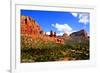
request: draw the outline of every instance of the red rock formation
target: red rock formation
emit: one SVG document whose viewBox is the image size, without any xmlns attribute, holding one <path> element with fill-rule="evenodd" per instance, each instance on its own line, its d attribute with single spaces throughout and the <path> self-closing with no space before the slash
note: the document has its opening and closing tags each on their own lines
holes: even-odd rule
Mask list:
<svg viewBox="0 0 100 73">
<path fill-rule="evenodd" d="M 36 35 L 40 34 L 41 28 L 36 22 L 34 22 L 36 21 L 31 18 L 27 16 L 21 16 L 21 34 L 27 34 L 32 35 Z"/>
<path fill-rule="evenodd" d="M 39 25 L 38 23 L 37 25 L 37 22 L 35 20 L 28 16 L 21 16 L 21 35 L 25 35 L 33 37 L 31 38 L 34 39 L 41 39 L 43 41 L 47 42 L 48 41 L 52 41 L 56 43 L 64 44 L 64 40 L 60 38 L 57 38 L 56 36 L 56 32 L 51 31 L 50 35 L 45 35 L 44 32 Z"/>
</svg>

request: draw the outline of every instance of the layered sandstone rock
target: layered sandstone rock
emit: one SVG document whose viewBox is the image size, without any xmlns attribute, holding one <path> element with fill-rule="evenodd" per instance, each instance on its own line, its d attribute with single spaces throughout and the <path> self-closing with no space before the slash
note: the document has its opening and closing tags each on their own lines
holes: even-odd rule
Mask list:
<svg viewBox="0 0 100 73">
<path fill-rule="evenodd" d="M 21 34 L 27 34 L 32 35 L 36 35 L 40 34 L 41 30 L 42 31 L 41 27 L 37 24 L 35 20 L 34 21 L 31 17 L 25 16 L 21 16 Z"/>
<path fill-rule="evenodd" d="M 33 40 L 34 39 L 40 39 L 40 40 L 45 42 L 52 41 L 56 43 L 64 44 L 64 40 L 61 38 L 57 38 L 56 36 L 56 32 L 51 31 L 50 35 L 46 35 L 45 33 L 39 25 L 35 20 L 28 16 L 21 16 L 21 35 L 26 36 L 31 36 Z"/>
</svg>

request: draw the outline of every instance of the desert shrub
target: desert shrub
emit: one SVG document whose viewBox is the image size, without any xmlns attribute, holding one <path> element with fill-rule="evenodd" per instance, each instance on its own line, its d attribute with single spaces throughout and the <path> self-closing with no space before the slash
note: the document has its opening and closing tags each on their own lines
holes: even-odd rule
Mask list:
<svg viewBox="0 0 100 73">
<path fill-rule="evenodd" d="M 21 36 L 21 49 L 27 49 L 32 48 L 32 38 L 29 36 Z"/>
<path fill-rule="evenodd" d="M 82 40 L 79 42 L 76 41 L 75 43 L 75 40 L 70 40 L 65 42 L 65 44 L 57 44 L 51 41 L 49 41 L 45 43 L 43 40 L 39 39 L 34 39 L 34 41 L 31 37 L 21 36 L 21 62 L 40 62 L 51 61 L 55 61 L 62 60 L 66 57 L 72 58 L 71 59 L 71 61 L 74 57 L 76 60 L 82 60 L 89 59 L 89 41 L 86 41 Z M 74 51 L 74 52 L 72 51 L 73 49 Z"/>
</svg>

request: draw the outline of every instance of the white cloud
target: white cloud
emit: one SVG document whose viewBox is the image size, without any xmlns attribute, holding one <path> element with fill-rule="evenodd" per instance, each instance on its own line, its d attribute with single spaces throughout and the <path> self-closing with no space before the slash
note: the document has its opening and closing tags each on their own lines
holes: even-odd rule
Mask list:
<svg viewBox="0 0 100 73">
<path fill-rule="evenodd" d="M 50 35 L 50 32 L 46 32 L 47 35 Z"/>
<path fill-rule="evenodd" d="M 53 27 L 57 29 L 57 31 L 58 31 L 69 34 L 72 32 L 72 28 L 67 24 L 61 24 L 55 23 L 57 24 L 52 24 Z M 63 33 L 59 33 L 57 34 L 61 34 Z"/>
<path fill-rule="evenodd" d="M 72 12 L 71 14 L 75 17 L 79 18 L 78 19 L 78 22 L 81 23 L 83 23 L 85 25 L 89 23 L 89 14 L 85 13 L 76 13 Z"/>
<path fill-rule="evenodd" d="M 65 33 L 61 32 L 56 34 L 57 36 L 61 36 Z"/>
<path fill-rule="evenodd" d="M 75 17 L 79 16 L 78 15 L 78 13 L 70 13 Z"/>
<path fill-rule="evenodd" d="M 85 24 L 85 25 L 89 23 L 89 15 L 84 13 L 82 14 L 83 13 L 79 14 L 79 23 L 81 23 Z"/>
</svg>

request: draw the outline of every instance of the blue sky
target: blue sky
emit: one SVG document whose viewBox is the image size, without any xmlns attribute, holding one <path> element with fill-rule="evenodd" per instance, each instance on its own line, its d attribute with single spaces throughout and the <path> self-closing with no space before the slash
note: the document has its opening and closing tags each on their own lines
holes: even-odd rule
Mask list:
<svg viewBox="0 0 100 73">
<path fill-rule="evenodd" d="M 32 10 L 21 10 L 21 15 L 29 16 L 32 17 L 35 21 L 36 19 L 36 21 L 41 27 L 45 32 L 47 32 L 48 35 L 51 30 L 57 33 L 57 35 L 62 35 L 64 33 L 70 34 L 70 33 L 83 29 L 85 29 L 88 33 L 89 35 L 89 29 L 90 25 L 89 18 L 90 20 L 89 13 L 84 12 L 86 13 L 78 12 L 66 12 L 56 11 L 58 12 L 54 11 L 46 11 Z"/>
</svg>

